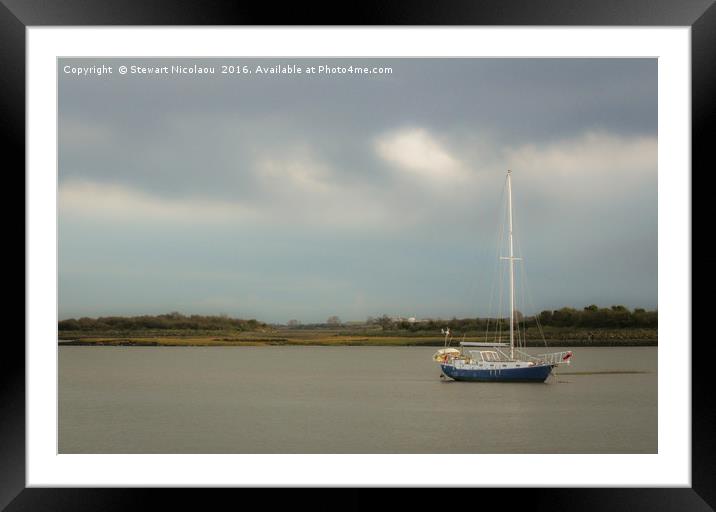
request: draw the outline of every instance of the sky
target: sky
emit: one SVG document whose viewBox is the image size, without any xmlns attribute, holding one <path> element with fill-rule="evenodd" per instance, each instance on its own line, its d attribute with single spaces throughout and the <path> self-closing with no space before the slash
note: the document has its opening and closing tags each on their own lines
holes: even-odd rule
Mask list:
<svg viewBox="0 0 716 512">
<path fill-rule="evenodd" d="M 657 59 L 117 59 L 58 59 L 58 261 L 60 318 L 167 313 L 220 314 L 269 322 L 322 322 L 334 314 L 349 322 L 382 315 L 427 318 L 475 317 L 498 314 L 505 299 L 503 226 L 506 170 L 512 169 L 515 247 L 519 257 L 517 294 L 525 314 L 564 306 L 609 305 L 657 308 Z M 131 66 L 169 68 L 173 65 L 214 68 L 216 74 L 134 73 Z M 347 67 L 390 68 L 391 73 L 307 73 L 310 67 Z M 264 74 L 256 70 L 278 65 L 300 67 L 304 73 Z M 223 64 L 251 72 L 221 74 Z M 112 73 L 95 73 L 102 66 L 112 67 Z"/>
</svg>

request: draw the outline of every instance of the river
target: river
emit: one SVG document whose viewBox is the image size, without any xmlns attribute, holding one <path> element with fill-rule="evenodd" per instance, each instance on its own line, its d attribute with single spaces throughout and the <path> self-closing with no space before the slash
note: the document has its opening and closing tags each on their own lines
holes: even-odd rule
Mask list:
<svg viewBox="0 0 716 512">
<path fill-rule="evenodd" d="M 657 347 L 574 348 L 573 364 L 563 367 L 545 384 L 523 383 L 469 383 L 440 380 L 438 366 L 430 360 L 435 348 L 423 347 L 83 347 L 59 347 L 59 453 L 657 453 Z"/>
</svg>

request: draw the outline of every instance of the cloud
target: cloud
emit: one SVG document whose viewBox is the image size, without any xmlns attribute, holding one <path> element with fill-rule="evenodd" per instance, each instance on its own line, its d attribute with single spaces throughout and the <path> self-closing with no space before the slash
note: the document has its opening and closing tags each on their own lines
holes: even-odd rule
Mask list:
<svg viewBox="0 0 716 512">
<path fill-rule="evenodd" d="M 105 151 L 113 146 L 116 142 L 119 135 L 106 123 L 99 122 L 90 118 L 64 118 L 59 126 L 58 134 L 60 147 L 65 151 L 75 151 L 80 153 L 90 147 Z"/>
<path fill-rule="evenodd" d="M 304 162 L 276 160 L 262 160 L 256 171 L 266 179 L 264 186 L 250 198 L 241 198 L 231 201 L 195 196 L 179 198 L 169 198 L 124 185 L 83 180 L 68 180 L 59 185 L 59 218 L 70 220 L 96 220 L 113 224 L 233 225 L 237 228 L 241 226 L 330 228 L 335 229 L 390 229 L 400 227 L 401 222 L 393 218 L 396 211 L 394 206 L 373 193 L 369 185 L 349 187 L 331 183 L 328 179 L 330 172 L 327 168 L 317 170 Z"/>
<path fill-rule="evenodd" d="M 372 180 L 357 179 L 353 176 L 346 180 L 346 173 L 335 164 L 323 159 L 316 149 L 305 143 L 285 150 L 259 154 L 251 168 L 258 184 L 254 201 L 264 220 L 275 225 L 322 227 L 345 229 L 367 228 L 382 229 L 395 214 L 395 203 L 387 201 L 385 195 Z"/>
<path fill-rule="evenodd" d="M 284 157 L 278 157 L 274 155 L 260 158 L 256 166 L 257 174 L 263 182 L 264 186 L 273 191 L 280 191 L 295 196 L 295 194 L 325 195 L 336 191 L 334 172 L 324 163 L 311 156 L 307 150 L 303 149 Z"/>
<path fill-rule="evenodd" d="M 657 167 L 657 138 L 653 136 L 620 136 L 604 132 L 588 131 L 574 138 L 564 139 L 542 145 L 529 144 L 505 149 L 505 159 L 507 166 L 516 172 L 525 174 L 535 180 L 559 189 L 571 182 L 571 186 L 585 189 L 592 185 L 596 185 L 616 187 L 641 181 L 646 177 L 655 178 Z"/>
<path fill-rule="evenodd" d="M 101 183 L 81 180 L 73 180 L 61 184 L 59 188 L 59 211 L 61 216 L 77 217 L 125 222 L 173 222 L 177 223 L 232 222 L 254 219 L 255 212 L 245 205 L 226 201 L 202 199 L 183 199 L 165 198 L 123 185 Z"/>
<path fill-rule="evenodd" d="M 413 175 L 435 181 L 441 182 L 464 178 L 466 173 L 461 162 L 450 153 L 440 141 L 423 128 L 406 128 L 384 134 L 378 137 L 375 142 L 375 150 L 379 156 L 400 170 Z"/>
<path fill-rule="evenodd" d="M 251 192 L 228 199 L 191 191 L 169 197 L 139 187 L 82 179 L 72 179 L 61 182 L 59 193 L 61 215 L 76 218 L 97 218 L 117 223 L 227 224 L 296 227 L 302 226 L 336 229 L 398 230 L 428 222 L 457 221 L 453 218 L 455 207 L 467 212 L 475 211 L 475 198 L 481 198 L 480 207 L 492 207 L 491 196 L 498 196 L 499 184 L 494 180 L 511 167 L 520 191 L 527 191 L 534 199 L 559 196 L 589 205 L 589 195 L 609 193 L 603 197 L 612 199 L 646 183 L 655 183 L 657 156 L 657 137 L 639 136 L 621 136 L 605 132 L 586 132 L 578 136 L 546 143 L 481 149 L 482 170 L 467 175 L 463 161 L 447 152 L 434 136 L 422 129 L 408 129 L 391 132 L 374 139 L 377 151 L 401 171 L 402 186 L 420 176 L 420 183 L 454 185 L 450 188 L 451 214 L 441 213 L 442 203 L 432 200 L 435 188 L 395 195 L 395 185 L 387 187 L 370 176 L 352 173 L 348 179 L 336 162 L 327 161 L 311 146 L 304 143 L 279 152 L 260 152 L 241 169 L 241 179 L 253 183 Z M 461 156 L 470 154 L 469 148 L 452 141 Z"/>
</svg>

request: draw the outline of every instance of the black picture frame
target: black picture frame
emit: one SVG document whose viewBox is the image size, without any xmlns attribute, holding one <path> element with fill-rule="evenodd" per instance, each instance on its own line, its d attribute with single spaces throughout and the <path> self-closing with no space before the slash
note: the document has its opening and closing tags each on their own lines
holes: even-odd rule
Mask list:
<svg viewBox="0 0 716 512">
<path fill-rule="evenodd" d="M 348 11 L 299 4 L 281 7 L 268 3 L 205 2 L 157 0 L 153 1 L 21 0 L 0 0 L 0 96 L 5 154 L 14 156 L 12 167 L 6 167 L 6 175 L 20 176 L 25 163 L 25 28 L 30 26 L 145 25 L 538 25 L 569 26 L 690 26 L 692 47 L 692 183 L 715 168 L 710 134 L 715 132 L 716 34 L 716 7 L 713 0 L 500 0 L 432 2 L 425 1 L 361 2 Z M 0 510 L 104 510 L 164 507 L 170 492 L 187 506 L 194 500 L 204 508 L 207 490 L 161 489 L 117 489 L 26 488 L 25 429 L 25 351 L 19 340 L 7 337 L 2 357 L 0 416 Z M 692 343 L 692 488 L 603 488 L 573 489 L 541 488 L 509 490 L 511 505 L 530 504 L 531 508 L 557 510 L 714 510 L 716 506 L 716 406 L 710 391 L 707 344 Z M 319 502 L 304 492 L 292 492 L 290 498 L 272 491 L 272 505 L 330 506 L 334 493 L 324 494 Z M 350 489 L 340 496 L 340 508 L 364 508 L 378 501 L 370 489 Z M 444 503 L 444 495 L 426 490 L 413 490 L 411 499 L 437 507 Z M 707 318 L 708 301 L 693 304 L 694 318 Z M 684 344 L 693 338 L 688 326 L 684 326 Z M 505 490 L 485 489 L 481 492 L 505 496 Z M 704 186 L 692 188 L 695 193 L 706 194 Z M 708 286 L 713 278 L 706 276 L 701 286 Z M 241 489 L 242 493 L 257 494 L 258 490 Z"/>
</svg>

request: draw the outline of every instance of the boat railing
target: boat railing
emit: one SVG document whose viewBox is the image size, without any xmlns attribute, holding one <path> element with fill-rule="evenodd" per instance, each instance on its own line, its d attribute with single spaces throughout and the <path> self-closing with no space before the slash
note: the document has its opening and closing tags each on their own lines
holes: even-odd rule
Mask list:
<svg viewBox="0 0 716 512">
<path fill-rule="evenodd" d="M 500 362 L 509 361 L 510 359 L 507 355 L 500 351 L 479 351 L 471 350 L 469 352 L 473 360 L 485 362 Z"/>
<path fill-rule="evenodd" d="M 516 349 L 514 351 L 518 358 L 527 361 L 536 361 L 540 360 L 540 358 L 532 355 L 520 350 Z"/>
<path fill-rule="evenodd" d="M 562 364 L 570 364 L 571 360 L 572 352 L 570 351 L 562 351 L 558 352 L 541 354 L 536 355 L 537 358 L 549 364 L 553 364 L 557 365 Z"/>
<path fill-rule="evenodd" d="M 559 364 L 570 364 L 572 353 L 571 351 L 564 351 L 532 355 L 522 351 L 516 350 L 515 352 L 522 358 L 529 361 L 558 365 Z"/>
</svg>

